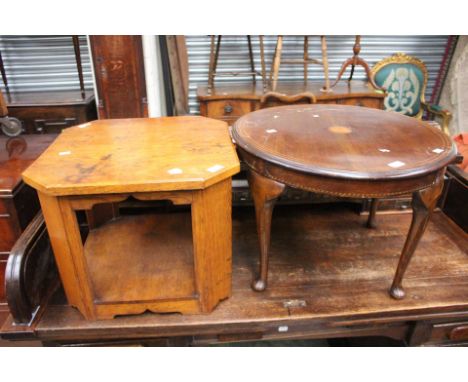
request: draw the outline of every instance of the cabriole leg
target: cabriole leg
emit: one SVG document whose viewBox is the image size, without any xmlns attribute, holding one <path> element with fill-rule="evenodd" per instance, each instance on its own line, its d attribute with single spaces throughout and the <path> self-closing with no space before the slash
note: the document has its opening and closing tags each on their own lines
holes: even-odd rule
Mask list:
<svg viewBox="0 0 468 382">
<path fill-rule="evenodd" d="M 394 279 L 389 292 L 392 297 L 396 299 L 404 299 L 405 293 L 402 287 L 402 280 L 405 272 L 415 250 L 425 230 L 433 210 L 442 192 L 443 186 L 443 172 L 439 174 L 434 184 L 430 187 L 413 193 L 412 204 L 413 212 L 413 216 L 411 224 L 404 247 L 402 251 Z"/>
<path fill-rule="evenodd" d="M 267 285 L 268 263 L 268 254 L 270 242 L 271 221 L 273 209 L 276 201 L 283 191 L 285 187 L 285 185 L 262 176 L 255 172 L 250 170 L 248 174 L 248 179 L 255 206 L 256 216 L 257 230 L 260 246 L 260 255 L 259 274 L 252 284 L 252 288 L 256 291 L 261 291 L 265 290 Z"/>
</svg>

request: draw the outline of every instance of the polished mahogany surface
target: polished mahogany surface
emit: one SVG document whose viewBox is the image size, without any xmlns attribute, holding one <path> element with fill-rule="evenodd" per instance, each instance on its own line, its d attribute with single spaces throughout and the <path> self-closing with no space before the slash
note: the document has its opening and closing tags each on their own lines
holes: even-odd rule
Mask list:
<svg viewBox="0 0 468 382">
<path fill-rule="evenodd" d="M 202 189 L 229 177 L 238 172 L 240 165 L 225 122 L 201 117 L 178 117 L 104 120 L 94 121 L 66 129 L 38 160 L 23 174 L 24 181 L 42 192 L 53 195 L 81 195 L 97 193 L 102 194 L 125 192 L 148 192 L 174 190 L 187 190 Z"/>
<path fill-rule="evenodd" d="M 0 195 L 5 194 L 10 195 L 21 182 L 21 174 L 55 139 L 58 136 L 54 134 L 45 134 L 43 135 L 27 135 L 11 138 L 4 136 L 0 136 Z"/>
<path fill-rule="evenodd" d="M 392 112 L 354 106 L 314 104 L 316 105 L 298 105 L 269 108 L 256 111 L 242 117 L 234 124 L 232 134 L 238 146 L 250 153 L 265 160 L 294 170 L 312 174 L 351 179 L 374 179 L 407 178 L 437 170 L 453 161 L 457 150 L 450 138 L 437 129 L 424 122 Z"/>
</svg>

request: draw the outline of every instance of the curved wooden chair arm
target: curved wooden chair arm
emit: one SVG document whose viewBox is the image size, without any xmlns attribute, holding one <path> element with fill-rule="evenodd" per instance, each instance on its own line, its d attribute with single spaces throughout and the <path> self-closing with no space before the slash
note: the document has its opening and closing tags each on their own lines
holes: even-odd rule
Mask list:
<svg viewBox="0 0 468 382">
<path fill-rule="evenodd" d="M 46 304 L 48 300 L 59 284 L 55 263 L 42 213 L 39 212 L 21 235 L 11 250 L 6 269 L 5 276 L 6 297 L 11 314 L 16 324 L 30 324 Z"/>
<path fill-rule="evenodd" d="M 267 101 L 275 100 L 282 103 L 288 104 L 292 104 L 297 102 L 301 100 L 306 100 L 308 104 L 313 104 L 317 102 L 316 96 L 310 92 L 305 92 L 292 95 L 287 95 L 282 93 L 274 92 L 267 92 L 261 97 L 260 102 L 260 108 L 262 108 L 269 102 Z"/>
<path fill-rule="evenodd" d="M 452 114 L 447 110 L 443 109 L 437 105 L 433 105 L 426 102 L 422 102 L 421 105 L 423 109 L 429 113 L 431 113 L 438 117 L 442 119 L 441 129 L 442 127 L 443 132 L 450 136 L 450 132 L 449 131 L 448 126 L 452 118 Z"/>
</svg>

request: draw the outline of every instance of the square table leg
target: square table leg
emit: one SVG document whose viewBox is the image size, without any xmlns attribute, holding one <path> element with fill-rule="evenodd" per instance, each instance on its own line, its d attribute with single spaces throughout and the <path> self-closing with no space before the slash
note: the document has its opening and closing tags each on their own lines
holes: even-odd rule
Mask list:
<svg viewBox="0 0 468 382">
<path fill-rule="evenodd" d="M 194 192 L 192 206 L 192 228 L 195 270 L 196 288 L 199 294 L 201 312 L 209 312 L 222 300 L 230 296 L 231 292 L 232 230 L 231 207 L 232 187 L 230 178 L 202 190 Z"/>
<path fill-rule="evenodd" d="M 75 212 L 71 207 L 66 197 L 57 197 L 38 192 L 40 202 L 54 254 L 62 282 L 69 304 L 76 307 L 87 319 L 96 319 L 95 315 L 89 281 L 87 277 L 86 264 L 79 228 Z"/>
</svg>

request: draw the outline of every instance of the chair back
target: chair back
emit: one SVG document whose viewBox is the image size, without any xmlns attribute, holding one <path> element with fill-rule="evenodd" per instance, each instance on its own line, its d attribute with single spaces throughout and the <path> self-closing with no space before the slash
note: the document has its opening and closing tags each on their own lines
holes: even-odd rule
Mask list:
<svg viewBox="0 0 468 382">
<path fill-rule="evenodd" d="M 394 55 L 384 59 L 376 64 L 371 71 L 373 79 L 377 85 L 386 89 L 387 95 L 384 101 L 385 109 L 401 113 L 405 115 L 414 117 L 421 118 L 423 111 L 421 103 L 425 102 L 424 97 L 428 77 L 426 65 L 417 58 L 401 53 L 397 53 Z"/>
<path fill-rule="evenodd" d="M 275 92 L 268 92 L 261 97 L 260 102 L 260 107 L 261 109 L 269 107 L 286 105 L 297 104 L 313 104 L 317 102 L 316 97 L 313 93 L 307 92 L 291 95 L 286 95 L 281 93 Z"/>
</svg>

